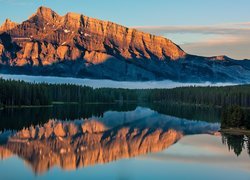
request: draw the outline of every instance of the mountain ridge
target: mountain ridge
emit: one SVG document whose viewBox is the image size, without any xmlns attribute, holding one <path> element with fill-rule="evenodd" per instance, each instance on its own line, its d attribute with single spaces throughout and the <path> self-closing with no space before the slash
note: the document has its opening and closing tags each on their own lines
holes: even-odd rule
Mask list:
<svg viewBox="0 0 250 180">
<path fill-rule="evenodd" d="M 153 35 L 129 28 L 107 21 L 100 20 L 74 13 L 68 13 L 63 16 L 58 15 L 55 11 L 42 6 L 27 20 L 19 24 L 8 23 L 12 26 L 1 26 L 4 31 L 0 31 L 0 73 L 15 73 L 39 75 L 44 75 L 67 76 L 84 78 L 85 77 L 101 79 L 126 80 L 157 80 L 168 79 L 178 81 L 248 81 L 250 74 L 250 65 L 246 62 L 247 66 L 237 62 L 225 56 L 203 57 L 190 55 L 185 52 L 177 45 L 167 38 Z M 227 69 L 228 65 L 233 64 L 228 70 Z M 232 76 L 232 71 L 236 72 Z"/>
<path fill-rule="evenodd" d="M 9 19 L 7 18 L 4 23 L 0 26 L 0 32 L 2 32 L 10 30 L 14 28 L 19 24 L 14 22 L 13 22 Z"/>
</svg>

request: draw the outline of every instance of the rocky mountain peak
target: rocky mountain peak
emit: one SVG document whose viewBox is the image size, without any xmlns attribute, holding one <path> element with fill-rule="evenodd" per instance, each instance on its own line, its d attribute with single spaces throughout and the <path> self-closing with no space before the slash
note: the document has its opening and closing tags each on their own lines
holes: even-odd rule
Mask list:
<svg viewBox="0 0 250 180">
<path fill-rule="evenodd" d="M 15 55 L 16 59 L 9 64 L 26 65 L 30 63 L 33 65 L 47 65 L 58 62 L 58 60 L 77 60 L 81 59 L 91 63 L 102 63 L 111 58 L 127 60 L 145 59 L 152 60 L 177 60 L 185 57 L 186 53 L 178 46 L 171 41 L 163 37 L 156 36 L 133 29 L 128 28 L 117 24 L 92 18 L 75 13 L 70 12 L 63 16 L 61 16 L 49 8 L 41 6 L 34 15 L 18 27 L 13 29 L 9 33 L 15 40 L 22 49 Z"/>
<path fill-rule="evenodd" d="M 80 27 L 81 23 L 81 19 L 82 15 L 80 14 L 70 12 L 68 13 L 64 16 L 63 15 L 63 20 L 65 21 L 63 21 L 65 25 L 72 27 L 76 29 L 78 29 Z"/>
<path fill-rule="evenodd" d="M 81 16 L 81 14 L 70 12 L 66 14 L 65 17 L 70 19 L 79 20 L 80 20 Z"/>
<path fill-rule="evenodd" d="M 5 24 L 9 24 L 13 22 L 11 20 L 7 18 L 5 21 Z"/>
<path fill-rule="evenodd" d="M 52 21 L 59 17 L 60 17 L 56 12 L 49 8 L 42 6 L 38 8 L 36 12 L 32 17 L 36 16 L 41 17 L 48 21 Z"/>
<path fill-rule="evenodd" d="M 6 31 L 10 30 L 14 28 L 18 25 L 17 23 L 13 22 L 9 19 L 7 18 L 4 23 L 0 26 L 0 33 L 2 31 Z"/>
</svg>

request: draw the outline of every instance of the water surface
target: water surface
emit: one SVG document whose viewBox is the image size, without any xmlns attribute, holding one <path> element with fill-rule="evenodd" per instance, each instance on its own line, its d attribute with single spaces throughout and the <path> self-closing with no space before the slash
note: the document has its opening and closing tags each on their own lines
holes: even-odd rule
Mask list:
<svg viewBox="0 0 250 180">
<path fill-rule="evenodd" d="M 0 111 L 0 158 L 0 167 L 1 179 L 67 179 L 71 178 L 110 179 L 228 179 L 250 179 L 249 137 L 242 135 L 235 136 L 218 133 L 220 125 L 220 109 L 206 108 L 191 106 L 165 105 L 159 104 L 114 104 L 112 105 L 59 105 L 47 108 L 23 108 L 5 109 Z M 15 173 L 11 173 L 14 169 Z"/>
</svg>

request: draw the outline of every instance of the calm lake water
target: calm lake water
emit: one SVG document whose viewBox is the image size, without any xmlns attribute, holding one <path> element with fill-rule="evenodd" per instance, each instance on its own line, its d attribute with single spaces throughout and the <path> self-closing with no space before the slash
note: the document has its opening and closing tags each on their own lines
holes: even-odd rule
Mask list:
<svg viewBox="0 0 250 180">
<path fill-rule="evenodd" d="M 41 108 L 17 108 L 0 110 L 0 179 L 71 179 L 75 178 L 102 179 L 250 179 L 250 145 L 248 136 L 239 136 L 222 134 L 218 133 L 220 126 L 220 109 L 206 108 L 191 106 L 165 105 L 158 104 L 115 104 L 111 105 L 57 105 L 53 107 Z"/>
</svg>

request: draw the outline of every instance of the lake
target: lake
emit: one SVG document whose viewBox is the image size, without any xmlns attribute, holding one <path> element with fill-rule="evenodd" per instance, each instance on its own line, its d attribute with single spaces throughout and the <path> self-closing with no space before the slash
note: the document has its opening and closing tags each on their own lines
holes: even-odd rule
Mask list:
<svg viewBox="0 0 250 180">
<path fill-rule="evenodd" d="M 11 108 L 0 110 L 0 169 L 1 179 L 71 179 L 76 178 L 87 179 L 250 179 L 250 137 L 242 135 L 233 135 L 217 133 L 220 127 L 220 116 L 221 110 L 217 108 L 160 104 L 90 104 L 88 105 L 56 105 L 52 107 L 28 108 Z"/>
</svg>

